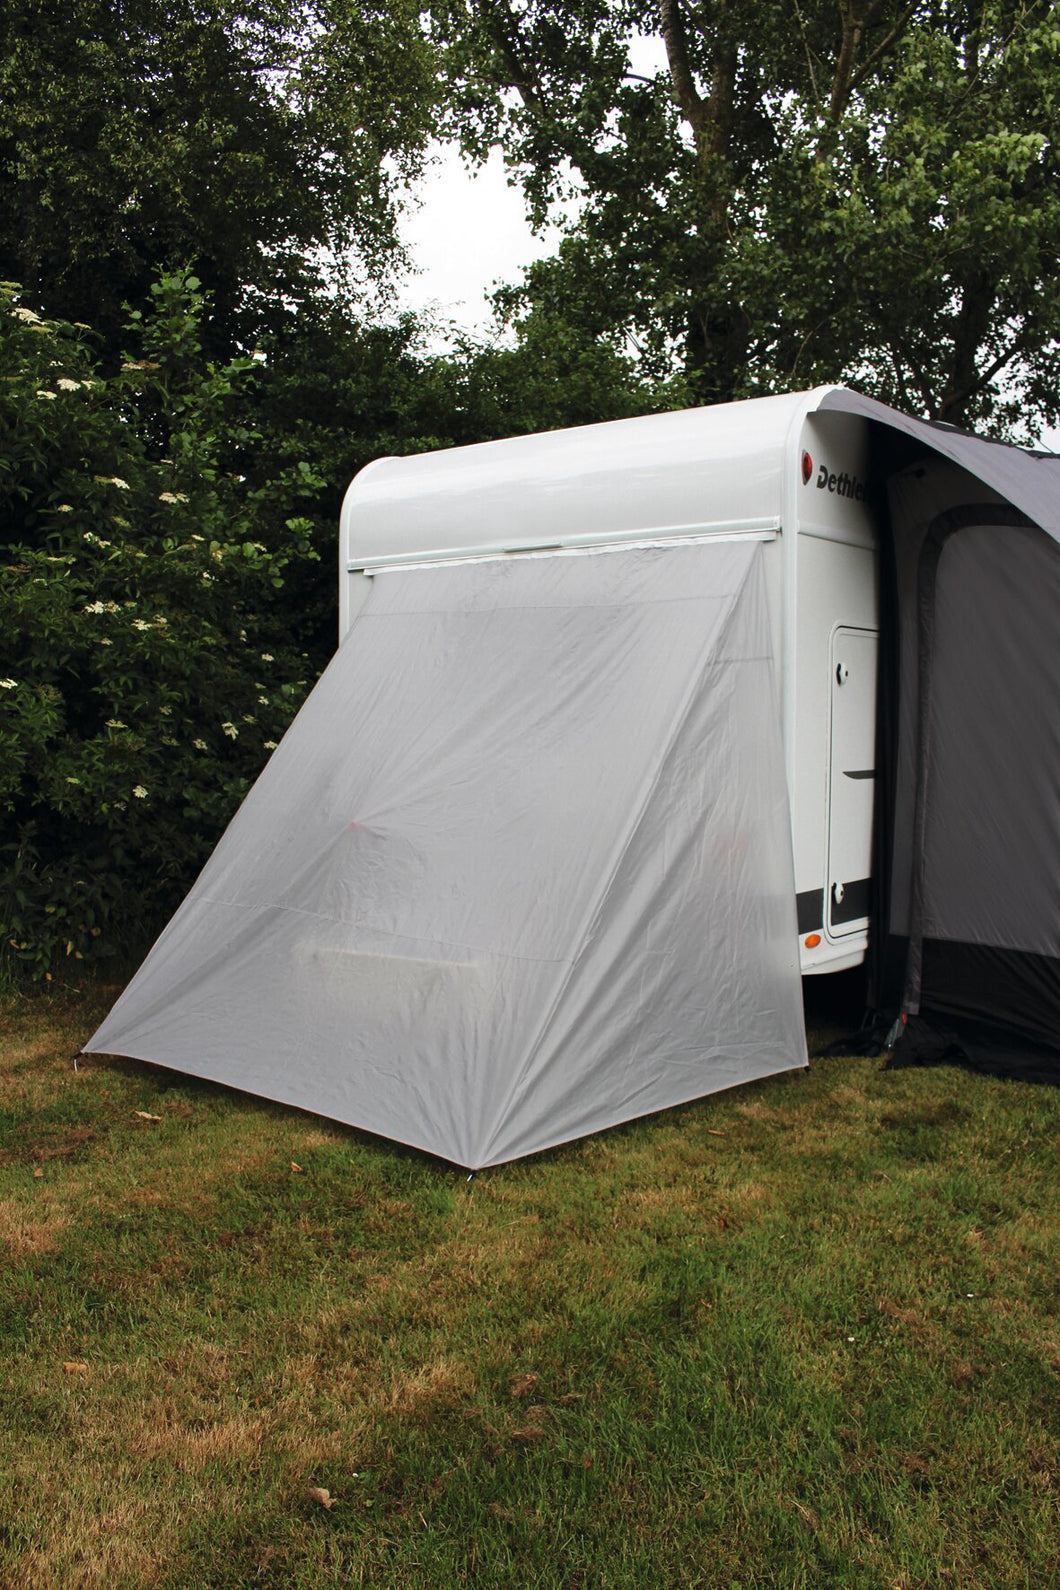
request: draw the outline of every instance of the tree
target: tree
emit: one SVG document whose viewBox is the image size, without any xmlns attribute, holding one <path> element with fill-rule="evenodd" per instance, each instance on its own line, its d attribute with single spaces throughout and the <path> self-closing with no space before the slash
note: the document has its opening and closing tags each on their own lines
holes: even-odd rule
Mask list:
<svg viewBox="0 0 1060 1590">
<path fill-rule="evenodd" d="M 222 356 L 248 345 L 352 260 L 371 275 L 395 252 L 394 215 L 402 185 L 415 170 L 432 126 L 436 88 L 430 52 L 412 1 L 259 0 L 252 6 L 231 0 L 30 0 L 0 10 L 0 275 L 20 282 L 36 308 L 61 319 L 90 322 L 113 352 L 121 349 L 125 302 L 141 303 L 156 272 L 192 262 L 210 297 L 209 345 Z"/>
<path fill-rule="evenodd" d="M 451 88 L 450 127 L 473 155 L 500 141 L 536 216 L 580 188 L 581 207 L 556 258 L 533 266 L 508 312 L 562 315 L 580 336 L 636 345 L 648 369 L 682 372 L 688 400 L 715 400 L 847 377 L 882 398 L 957 423 L 1013 424 L 1029 407 L 1040 423 L 1057 421 L 1060 215 L 1056 144 L 1060 97 L 1060 24 L 1047 0 L 657 0 L 440 0 L 430 8 Z M 639 76 L 631 66 L 631 45 L 644 33 L 656 38 L 666 67 Z"/>
</svg>

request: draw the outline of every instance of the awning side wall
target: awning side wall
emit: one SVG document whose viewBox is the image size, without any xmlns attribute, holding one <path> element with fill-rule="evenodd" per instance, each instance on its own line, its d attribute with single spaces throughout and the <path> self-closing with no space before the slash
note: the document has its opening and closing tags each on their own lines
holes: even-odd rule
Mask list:
<svg viewBox="0 0 1060 1590">
<path fill-rule="evenodd" d="M 779 736 L 761 594 L 761 543 L 750 541 L 477 564 L 379 575 L 365 610 L 226 833 L 196 887 L 88 1048 L 141 1057 L 335 1117 L 474 1168 L 738 1081 L 804 1063 L 799 982 L 793 952 L 792 875 Z M 704 939 L 713 931 L 739 941 L 749 958 L 739 977 L 704 981 Z M 591 1041 L 577 1041 L 572 1013 L 599 991 L 603 1005 Z M 629 1014 L 652 1085 L 628 1073 Z M 738 866 L 715 854 L 740 831 L 750 859 Z M 788 966 L 778 964 L 777 934 L 791 929 Z M 654 896 L 674 885 L 678 906 Z M 748 765 L 725 765 L 737 750 Z"/>
</svg>

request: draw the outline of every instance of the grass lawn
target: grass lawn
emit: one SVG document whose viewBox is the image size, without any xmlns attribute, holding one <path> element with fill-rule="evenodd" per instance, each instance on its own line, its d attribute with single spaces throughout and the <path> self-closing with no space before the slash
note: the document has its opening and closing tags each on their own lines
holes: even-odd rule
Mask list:
<svg viewBox="0 0 1060 1590">
<path fill-rule="evenodd" d="M 941 1069 L 884 1073 L 878 1060 L 834 1059 L 475 1177 L 306 1115 L 128 1061 L 70 1059 L 109 1003 L 104 992 L 0 999 L 0 1583 L 6 1586 L 209 1586 L 874 1587 L 1049 1587 L 1060 1583 L 1058 1341 L 1060 1092 Z"/>
</svg>

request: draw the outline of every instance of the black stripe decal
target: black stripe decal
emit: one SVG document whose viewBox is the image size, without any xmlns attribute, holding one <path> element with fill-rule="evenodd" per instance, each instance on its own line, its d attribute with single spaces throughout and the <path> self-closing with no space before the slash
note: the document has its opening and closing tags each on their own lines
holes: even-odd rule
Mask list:
<svg viewBox="0 0 1060 1590">
<path fill-rule="evenodd" d="M 798 934 L 802 935 L 809 932 L 823 928 L 824 889 L 815 889 L 796 894 Z"/>
<path fill-rule="evenodd" d="M 832 925 L 840 925 L 869 915 L 871 900 L 871 879 L 865 878 L 845 883 L 842 901 L 837 903 L 833 892 L 830 904 L 830 921 Z"/>
<path fill-rule="evenodd" d="M 875 769 L 867 770 L 844 770 L 843 776 L 855 780 L 875 779 L 876 773 Z"/>
</svg>

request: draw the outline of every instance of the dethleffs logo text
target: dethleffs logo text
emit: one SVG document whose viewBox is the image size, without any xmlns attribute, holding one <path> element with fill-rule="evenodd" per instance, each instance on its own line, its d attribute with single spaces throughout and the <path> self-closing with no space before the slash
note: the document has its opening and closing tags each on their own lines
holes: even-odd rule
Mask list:
<svg viewBox="0 0 1060 1590">
<path fill-rule="evenodd" d="M 815 482 L 817 489 L 861 502 L 867 500 L 869 493 L 869 486 L 857 477 L 844 471 L 840 473 L 830 472 L 826 464 L 821 464 L 818 471 Z"/>
</svg>

